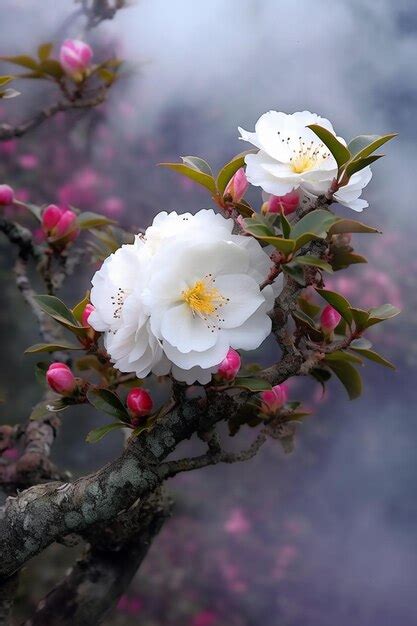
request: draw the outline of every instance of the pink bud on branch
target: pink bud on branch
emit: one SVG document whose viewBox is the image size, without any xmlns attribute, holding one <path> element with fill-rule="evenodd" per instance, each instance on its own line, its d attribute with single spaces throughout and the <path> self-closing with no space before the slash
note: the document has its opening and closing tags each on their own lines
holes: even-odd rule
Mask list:
<svg viewBox="0 0 417 626">
<path fill-rule="evenodd" d="M 327 305 L 323 310 L 320 317 L 320 322 L 322 331 L 327 335 L 330 335 L 338 325 L 341 320 L 341 316 L 336 309 L 334 309 L 331 305 Z"/>
<path fill-rule="evenodd" d="M 52 390 L 61 395 L 71 396 L 77 387 L 77 384 L 74 376 L 70 368 L 66 364 L 59 362 L 55 362 L 49 366 L 46 375 L 46 379 L 48 384 Z"/>
<path fill-rule="evenodd" d="M 294 212 L 298 208 L 299 202 L 299 195 L 298 191 L 292 191 L 282 196 L 277 196 L 271 195 L 269 199 L 263 204 L 262 211 L 264 213 L 283 213 L 284 215 L 288 215 Z"/>
<path fill-rule="evenodd" d="M 236 376 L 240 368 L 241 364 L 241 358 L 238 352 L 232 348 L 230 348 L 226 356 L 219 366 L 217 374 L 222 380 L 228 381 L 232 381 Z"/>
<path fill-rule="evenodd" d="M 89 328 L 90 326 L 88 319 L 90 315 L 95 309 L 95 308 L 91 303 L 87 304 L 81 316 L 81 322 L 84 327 Z"/>
<path fill-rule="evenodd" d="M 230 195 L 233 202 L 240 202 L 244 196 L 249 186 L 249 183 L 246 176 L 244 168 L 242 167 L 236 172 L 226 187 L 224 194 L 225 196 Z"/>
<path fill-rule="evenodd" d="M 153 405 L 153 401 L 148 391 L 140 388 L 132 388 L 128 394 L 126 402 L 132 418 L 132 423 L 135 427 L 139 422 L 138 418 L 145 417 L 152 411 Z"/>
<path fill-rule="evenodd" d="M 14 192 L 12 188 L 8 185 L 6 184 L 1 184 L 0 187 L 0 206 L 6 206 L 11 205 L 14 201 Z"/>
<path fill-rule="evenodd" d="M 67 39 L 61 46 L 59 57 L 61 65 L 66 73 L 76 78 L 80 78 L 82 74 L 88 67 L 93 56 L 93 52 L 90 46 L 83 41 L 72 39 Z"/>
<path fill-rule="evenodd" d="M 60 245 L 65 245 L 75 239 L 79 235 L 79 230 L 77 227 L 77 216 L 73 211 L 63 209 L 55 205 L 50 205 L 43 211 L 42 218 L 42 228 L 49 239 L 53 242 L 59 242 Z"/>
<path fill-rule="evenodd" d="M 261 393 L 262 407 L 262 412 L 268 414 L 274 414 L 287 402 L 288 396 L 288 388 L 285 384 L 281 384 L 273 387 L 271 390 L 265 391 Z"/>
</svg>

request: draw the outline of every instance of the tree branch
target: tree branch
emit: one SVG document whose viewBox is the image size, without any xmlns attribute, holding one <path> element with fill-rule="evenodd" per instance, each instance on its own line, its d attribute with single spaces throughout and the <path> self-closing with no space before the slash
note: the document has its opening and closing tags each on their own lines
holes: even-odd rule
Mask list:
<svg viewBox="0 0 417 626">
<path fill-rule="evenodd" d="M 92 544 L 63 580 L 40 602 L 34 615 L 26 622 L 24 626 L 87 626 L 100 623 L 128 586 L 165 521 L 170 517 L 172 501 L 162 493 L 158 491 L 120 517 L 109 527 L 91 529 L 90 536 Z"/>
<path fill-rule="evenodd" d="M 21 137 L 58 113 L 71 110 L 80 110 L 93 108 L 101 104 L 105 101 L 108 91 L 104 88 L 94 97 L 82 100 L 72 100 L 60 101 L 40 111 L 34 116 L 17 126 L 11 126 L 8 124 L 0 124 L 0 141 L 5 141 L 14 138 Z"/>
</svg>

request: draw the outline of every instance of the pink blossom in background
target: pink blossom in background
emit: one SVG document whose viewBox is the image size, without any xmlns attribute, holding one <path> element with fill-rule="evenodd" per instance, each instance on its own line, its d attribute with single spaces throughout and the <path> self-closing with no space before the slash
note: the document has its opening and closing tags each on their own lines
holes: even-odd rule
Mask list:
<svg viewBox="0 0 417 626">
<path fill-rule="evenodd" d="M 9 156 L 14 155 L 17 149 L 17 141 L 13 139 L 2 142 L 0 142 L 0 152 L 5 155 Z"/>
<path fill-rule="evenodd" d="M 212 611 L 206 610 L 202 611 L 195 616 L 194 617 L 191 622 L 191 626 L 214 626 L 217 621 L 217 615 Z"/>
<path fill-rule="evenodd" d="M 114 196 L 110 196 L 103 201 L 102 206 L 102 211 L 107 215 L 113 217 L 121 215 L 125 211 L 125 206 L 124 201 L 120 197 Z"/>
<path fill-rule="evenodd" d="M 226 531 L 230 534 L 235 535 L 243 535 L 248 533 L 251 528 L 251 524 L 249 520 L 242 510 L 242 509 L 237 508 L 232 510 L 228 518 L 225 523 L 224 527 Z"/>
<path fill-rule="evenodd" d="M 138 596 L 134 596 L 130 597 L 126 595 L 122 595 L 119 600 L 117 604 L 117 609 L 122 612 L 132 616 L 136 616 L 142 611 L 143 607 L 143 601 Z"/>
<path fill-rule="evenodd" d="M 18 162 L 22 168 L 28 170 L 32 170 L 37 168 L 39 164 L 39 160 L 37 156 L 33 154 L 25 154 L 23 155 L 22 155 L 18 158 Z"/>
</svg>

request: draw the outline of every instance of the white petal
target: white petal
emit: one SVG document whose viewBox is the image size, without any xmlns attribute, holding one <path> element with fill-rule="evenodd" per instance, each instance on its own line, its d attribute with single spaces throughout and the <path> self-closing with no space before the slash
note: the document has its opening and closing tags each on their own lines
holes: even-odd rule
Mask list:
<svg viewBox="0 0 417 626">
<path fill-rule="evenodd" d="M 165 340 L 182 352 L 187 353 L 193 350 L 200 352 L 209 349 L 216 343 L 218 332 L 217 328 L 209 328 L 209 324 L 197 315 L 193 314 L 192 309 L 185 303 L 170 308 L 164 313 L 161 323 L 161 338 Z"/>
<path fill-rule="evenodd" d="M 260 291 L 258 283 L 254 279 L 247 275 L 243 274 L 233 274 L 225 276 L 220 276 L 216 278 L 215 285 L 222 295 L 227 301 L 219 310 L 219 315 L 220 319 L 219 324 L 222 328 L 234 328 L 243 324 L 259 307 L 265 300 Z"/>
<path fill-rule="evenodd" d="M 225 358 L 229 348 L 229 344 L 225 333 L 229 331 L 223 331 L 225 332 L 219 333 L 216 344 L 208 350 L 203 352 L 194 352 L 183 353 L 165 341 L 163 343 L 163 348 L 167 356 L 174 364 L 183 369 L 191 369 L 192 367 L 199 366 L 204 369 L 216 366 Z"/>
</svg>

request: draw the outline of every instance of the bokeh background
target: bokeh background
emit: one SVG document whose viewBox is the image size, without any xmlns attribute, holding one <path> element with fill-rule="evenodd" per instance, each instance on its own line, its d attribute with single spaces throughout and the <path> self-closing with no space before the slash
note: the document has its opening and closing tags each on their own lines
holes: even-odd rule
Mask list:
<svg viewBox="0 0 417 626">
<path fill-rule="evenodd" d="M 106 622 L 106 626 L 351 626 L 411 626 L 417 623 L 415 596 L 417 558 L 416 368 L 417 364 L 415 218 L 417 67 L 417 6 L 410 0 L 231 0 L 141 0 L 86 36 L 100 59 L 115 51 L 129 62 L 130 75 L 114 88 L 110 102 L 96 111 L 59 117 L 19 140 L 0 144 L 0 178 L 17 189 L 21 199 L 41 203 L 61 202 L 104 213 L 121 220 L 125 226 L 145 226 L 160 209 L 194 210 L 211 205 L 204 192 L 155 164 L 189 154 L 203 156 L 217 168 L 243 148 L 237 139 L 237 125 L 250 129 L 261 114 L 271 108 L 288 112 L 308 109 L 331 119 L 340 134 L 347 138 L 362 133 L 400 132 L 400 138 L 387 147 L 388 157 L 374 166 L 374 178 L 365 193 L 371 205 L 363 217 L 368 223 L 383 227 L 384 236 L 356 236 L 357 249 L 369 257 L 369 265 L 350 269 L 331 281 L 358 306 L 372 306 L 389 301 L 403 308 L 402 316 L 372 333 L 382 352 L 397 363 L 397 373 L 370 364 L 364 369 L 365 391 L 361 399 L 350 403 L 335 381 L 323 399 L 308 379 L 292 384 L 291 393 L 315 409 L 315 415 L 299 428 L 294 453 L 286 456 L 277 442 L 271 442 L 256 459 L 244 465 L 210 468 L 176 479 L 170 485 L 176 496 L 175 514 L 152 547 L 149 558 Z M 35 324 L 18 298 L 11 276 L 11 254 L 1 241 L 2 305 L 0 309 L 2 387 L 9 399 L 0 409 L 3 422 L 24 418 L 40 395 L 33 374 L 33 361 L 22 351 L 37 340 Z M 83 21 L 71 19 L 75 6 L 71 0 L 1 0 L 1 54 L 31 52 L 42 41 L 61 42 L 64 37 L 83 35 Z M 115 435 L 92 447 L 84 443 L 84 434 L 103 419 L 81 407 L 66 419 L 53 455 L 76 475 L 98 467 L 118 453 L 123 442 Z M 77 550 L 54 546 L 27 566 L 22 577 L 17 617 L 24 617 L 70 563 Z M 1 103 L 1 121 L 16 121 L 55 98 L 43 85 L 21 82 L 22 97 Z M 71 303 L 80 299 L 88 285 L 90 269 L 72 281 L 66 295 Z M 273 359 L 272 349 L 265 349 L 261 359 Z"/>
</svg>

